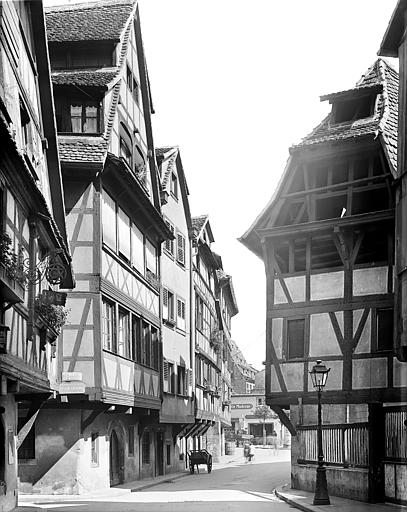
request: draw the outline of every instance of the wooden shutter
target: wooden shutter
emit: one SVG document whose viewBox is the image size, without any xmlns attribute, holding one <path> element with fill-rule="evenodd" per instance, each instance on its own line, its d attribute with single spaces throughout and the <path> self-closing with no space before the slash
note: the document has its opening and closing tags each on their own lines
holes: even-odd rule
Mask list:
<svg viewBox="0 0 407 512">
<path fill-rule="evenodd" d="M 185 303 L 183 300 L 178 298 L 177 301 L 177 327 L 185 331 Z"/>
<path fill-rule="evenodd" d="M 164 392 L 168 392 L 169 390 L 169 372 L 168 363 L 165 359 L 163 362 L 163 390 Z"/>
<path fill-rule="evenodd" d="M 185 265 L 185 239 L 183 235 L 179 233 L 177 235 L 177 260 L 180 264 Z"/>
<path fill-rule="evenodd" d="M 163 319 L 168 320 L 168 290 L 165 288 L 163 288 Z"/>
</svg>

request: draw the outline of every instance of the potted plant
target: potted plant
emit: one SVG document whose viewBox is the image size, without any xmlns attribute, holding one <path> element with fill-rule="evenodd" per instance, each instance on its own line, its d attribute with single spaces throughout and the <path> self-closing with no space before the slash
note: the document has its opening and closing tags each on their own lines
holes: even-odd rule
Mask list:
<svg viewBox="0 0 407 512">
<path fill-rule="evenodd" d="M 27 275 L 24 268 L 24 257 L 21 248 L 18 254 L 15 253 L 12 248 L 12 241 L 9 235 L 5 232 L 0 232 L 0 263 L 4 268 L 6 276 L 20 284 L 23 288 L 27 282 Z"/>
<path fill-rule="evenodd" d="M 55 339 L 60 334 L 62 326 L 66 323 L 68 316 L 69 312 L 68 308 L 64 307 L 64 306 L 46 303 L 37 298 L 35 302 L 35 310 L 36 314 L 40 317 L 43 322 L 49 329 L 53 330 L 56 335 L 50 337 Z"/>
</svg>

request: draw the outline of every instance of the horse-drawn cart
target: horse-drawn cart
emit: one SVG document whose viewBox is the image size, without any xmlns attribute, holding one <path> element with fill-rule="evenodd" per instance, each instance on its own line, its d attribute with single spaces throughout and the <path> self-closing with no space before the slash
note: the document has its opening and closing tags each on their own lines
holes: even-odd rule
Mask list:
<svg viewBox="0 0 407 512">
<path fill-rule="evenodd" d="M 193 474 L 196 466 L 197 471 L 199 474 L 199 464 L 206 464 L 208 473 L 211 473 L 212 467 L 212 455 L 205 449 L 200 450 L 192 450 L 188 452 L 190 473 Z"/>
</svg>

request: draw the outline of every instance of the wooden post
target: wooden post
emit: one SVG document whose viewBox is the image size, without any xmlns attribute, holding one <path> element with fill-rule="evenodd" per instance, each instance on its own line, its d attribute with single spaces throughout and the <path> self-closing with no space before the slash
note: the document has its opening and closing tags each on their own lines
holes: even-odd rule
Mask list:
<svg viewBox="0 0 407 512">
<path fill-rule="evenodd" d="M 381 404 L 368 404 L 369 415 L 368 422 L 369 447 L 368 458 L 369 463 L 368 484 L 368 492 L 369 502 L 374 503 L 384 501 L 384 475 L 383 462 L 385 435 L 384 434 L 384 412 Z"/>
</svg>

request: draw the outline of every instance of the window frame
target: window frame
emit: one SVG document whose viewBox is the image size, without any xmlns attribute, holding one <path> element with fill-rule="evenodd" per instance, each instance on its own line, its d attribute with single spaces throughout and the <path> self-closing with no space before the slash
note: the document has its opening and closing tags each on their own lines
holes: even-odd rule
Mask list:
<svg viewBox="0 0 407 512">
<path fill-rule="evenodd" d="M 170 191 L 171 195 L 174 199 L 178 201 L 179 195 L 179 182 L 177 174 L 174 172 L 171 173 L 170 182 Z"/>
<path fill-rule="evenodd" d="M 142 465 L 147 465 L 151 464 L 151 446 L 150 431 L 146 429 L 143 431 L 142 438 Z"/>
<path fill-rule="evenodd" d="M 307 335 L 306 330 L 307 320 L 305 316 L 294 316 L 296 317 L 284 318 L 283 328 L 284 330 L 283 338 L 284 340 L 283 348 L 284 346 L 284 356 L 286 360 L 300 360 L 306 358 L 306 344 L 307 342 L 306 337 Z M 303 321 L 303 351 L 301 356 L 292 356 L 290 353 L 289 327 L 289 322 Z"/>
<path fill-rule="evenodd" d="M 176 295 L 171 289 L 166 286 L 162 286 L 162 317 L 164 322 L 172 326 L 176 326 L 177 317 L 176 314 L 177 313 L 176 308 Z"/>
<path fill-rule="evenodd" d="M 175 240 L 166 239 L 163 246 L 164 250 L 164 252 L 172 259 L 176 258 L 175 257 Z M 174 236 L 175 236 L 176 231 L 175 226 L 168 218 L 164 217 L 164 220 L 167 226 Z"/>
<path fill-rule="evenodd" d="M 102 296 L 101 301 L 102 299 L 102 345 L 102 349 L 117 354 L 117 322 L 116 305 L 117 303 L 106 297 Z M 105 329 L 105 321 L 111 322 L 111 344 L 107 345 L 105 342 L 105 335 L 107 334 L 104 329 Z M 111 319 L 105 316 L 105 306 L 108 305 L 112 314 Z"/>
</svg>

